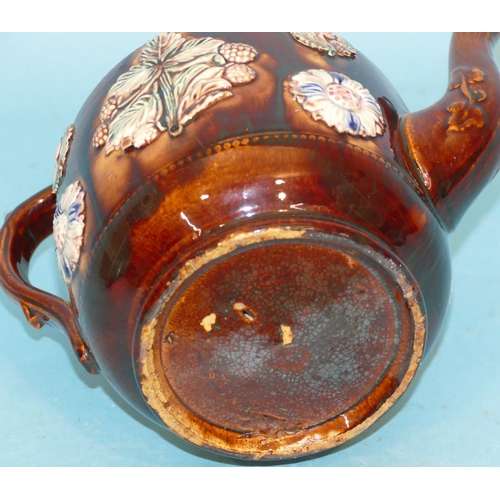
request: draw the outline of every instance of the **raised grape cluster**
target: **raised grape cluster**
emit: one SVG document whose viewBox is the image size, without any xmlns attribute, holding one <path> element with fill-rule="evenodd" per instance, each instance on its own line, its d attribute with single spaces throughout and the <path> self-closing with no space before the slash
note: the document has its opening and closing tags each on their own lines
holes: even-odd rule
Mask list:
<svg viewBox="0 0 500 500">
<path fill-rule="evenodd" d="M 108 138 L 109 130 L 108 131 L 108 126 L 105 124 L 101 124 L 96 130 L 93 137 L 93 145 L 96 149 L 105 145 Z"/>
<path fill-rule="evenodd" d="M 247 63 L 253 61 L 257 55 L 257 51 L 251 46 L 246 44 L 240 43 L 225 43 L 219 47 L 219 52 L 228 62 L 235 63 Z"/>
<path fill-rule="evenodd" d="M 256 74 L 254 70 L 248 66 L 244 64 L 229 64 L 225 70 L 224 75 L 228 81 L 235 85 L 240 85 L 245 84 L 251 82 L 255 78 Z"/>
<path fill-rule="evenodd" d="M 112 97 L 106 101 L 101 110 L 100 115 L 101 122 L 108 122 L 113 117 L 117 110 L 117 105 L 116 98 Z"/>
</svg>

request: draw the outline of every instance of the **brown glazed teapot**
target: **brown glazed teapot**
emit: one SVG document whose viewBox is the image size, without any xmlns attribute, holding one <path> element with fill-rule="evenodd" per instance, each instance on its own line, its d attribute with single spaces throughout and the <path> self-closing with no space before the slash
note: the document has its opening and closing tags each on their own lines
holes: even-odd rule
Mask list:
<svg viewBox="0 0 500 500">
<path fill-rule="evenodd" d="M 498 33 L 459 33 L 452 39 L 449 86 L 443 98 L 428 109 L 410 114 L 394 89 L 374 66 L 343 38 L 327 31 L 283 33 L 162 33 L 122 61 L 98 85 L 62 138 L 56 156 L 53 185 L 24 202 L 8 216 L 1 233 L 0 285 L 20 304 L 29 322 L 38 329 L 47 322 L 65 331 L 79 359 L 90 373 L 102 372 L 119 393 L 142 414 L 189 441 L 217 453 L 245 459 L 293 458 L 332 448 L 357 435 L 384 414 L 407 389 L 423 357 L 429 352 L 440 328 L 450 296 L 450 259 L 448 236 L 482 188 L 497 173 L 500 153 L 500 76 L 492 52 Z M 27 267 L 35 248 L 53 231 L 58 264 L 69 291 L 69 303 L 31 286 Z"/>
</svg>

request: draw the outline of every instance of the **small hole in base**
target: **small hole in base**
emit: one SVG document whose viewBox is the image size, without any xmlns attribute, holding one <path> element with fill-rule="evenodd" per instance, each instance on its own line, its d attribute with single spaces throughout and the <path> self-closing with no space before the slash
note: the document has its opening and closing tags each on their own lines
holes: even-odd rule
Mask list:
<svg viewBox="0 0 500 500">
<path fill-rule="evenodd" d="M 254 315 L 249 311 L 247 310 L 242 310 L 241 313 L 246 319 L 250 321 L 254 321 L 255 319 Z"/>
<path fill-rule="evenodd" d="M 250 322 L 254 322 L 256 319 L 256 315 L 249 307 L 244 304 L 240 302 L 235 302 L 233 305 L 233 310 L 234 310 L 239 314 L 240 314 L 245 321 Z"/>
</svg>

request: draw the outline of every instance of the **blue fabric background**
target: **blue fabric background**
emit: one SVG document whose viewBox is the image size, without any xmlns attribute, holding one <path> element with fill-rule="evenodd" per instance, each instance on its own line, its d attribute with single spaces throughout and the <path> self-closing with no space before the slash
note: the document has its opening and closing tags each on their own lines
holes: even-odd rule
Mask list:
<svg viewBox="0 0 500 500">
<path fill-rule="evenodd" d="M 415 466 L 500 465 L 500 309 L 497 302 L 500 291 L 500 201 L 500 178 L 489 185 L 451 237 L 453 257 L 454 293 L 440 338 L 408 390 L 395 407 L 364 434 L 333 451 L 312 458 L 284 463 L 288 466 Z M 124 403 L 102 376 L 90 376 L 78 364 L 63 334 L 48 327 L 35 331 L 26 322 L 20 308 L 0 292 L 0 465 L 39 466 L 204 466 L 235 465 L 239 462 L 207 454 L 156 427 Z M 51 183 L 54 153 L 59 139 L 97 83 L 120 60 L 152 37 L 155 33 L 69 34 L 4 34 L 0 34 L 0 214 L 1 218 L 32 194 Z M 387 74 L 412 112 L 431 104 L 444 93 L 447 83 L 447 57 L 450 35 L 433 33 L 352 33 L 343 35 Z M 31 263 L 31 279 L 35 285 L 62 296 L 68 295 L 57 269 L 51 237 L 42 244 Z"/>
</svg>

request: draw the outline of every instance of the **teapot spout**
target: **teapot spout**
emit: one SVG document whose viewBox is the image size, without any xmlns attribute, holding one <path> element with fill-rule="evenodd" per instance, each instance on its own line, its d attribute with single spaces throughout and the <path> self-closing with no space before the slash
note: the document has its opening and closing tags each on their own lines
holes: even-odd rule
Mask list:
<svg viewBox="0 0 500 500">
<path fill-rule="evenodd" d="M 449 231 L 454 229 L 472 202 L 498 171 L 500 159 L 500 76 L 493 51 L 500 33 L 458 33 L 453 36 L 450 50 L 449 83 L 446 93 L 437 103 L 423 110 L 405 116 L 402 121 L 402 146 L 406 156 L 407 166 L 424 187 Z"/>
</svg>

